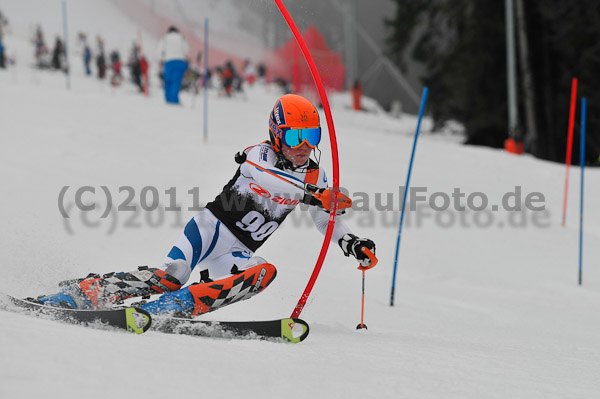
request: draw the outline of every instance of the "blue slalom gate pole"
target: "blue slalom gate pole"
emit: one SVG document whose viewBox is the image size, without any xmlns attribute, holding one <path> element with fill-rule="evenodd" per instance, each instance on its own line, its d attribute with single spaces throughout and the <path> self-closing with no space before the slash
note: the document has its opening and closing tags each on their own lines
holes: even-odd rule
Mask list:
<svg viewBox="0 0 600 399">
<path fill-rule="evenodd" d="M 421 102 L 417 126 L 414 140 L 412 150 L 409 166 L 405 187 L 403 198 L 400 222 L 397 239 L 393 272 L 391 293 L 390 300 L 390 306 L 394 306 L 395 286 L 396 281 L 397 267 L 400 245 L 403 222 L 405 213 L 406 203 L 413 163 L 422 119 L 426 102 L 428 92 L 428 88 L 424 86 Z"/>
<path fill-rule="evenodd" d="M 203 133 L 204 141 L 206 144 L 208 137 L 208 81 L 208 42 L 209 22 L 208 18 L 205 18 L 204 25 L 204 105 L 204 120 Z"/>
<path fill-rule="evenodd" d="M 581 133 L 580 156 L 581 182 L 580 205 L 580 226 L 579 249 L 579 270 L 578 281 L 579 285 L 582 285 L 582 269 L 583 247 L 583 221 L 584 199 L 584 177 L 585 155 L 585 147 L 586 113 L 586 98 L 582 98 L 581 111 Z"/>
<path fill-rule="evenodd" d="M 66 68 L 66 88 L 70 90 L 70 68 L 68 58 L 68 40 L 67 17 L 67 9 L 66 0 L 63 0 L 62 3 L 63 25 L 64 43 L 63 41 L 64 47 L 65 58 Z"/>
</svg>

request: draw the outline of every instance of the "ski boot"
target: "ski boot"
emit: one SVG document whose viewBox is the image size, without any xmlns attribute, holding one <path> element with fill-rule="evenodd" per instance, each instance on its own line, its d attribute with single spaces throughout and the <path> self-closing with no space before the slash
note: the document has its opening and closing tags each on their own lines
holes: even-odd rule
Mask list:
<svg viewBox="0 0 600 399">
<path fill-rule="evenodd" d="M 179 290 L 181 286 L 179 280 L 164 271 L 159 269 L 142 266 L 137 271 L 117 273 L 109 273 L 102 276 L 93 273 L 84 278 L 64 281 L 58 284 L 62 291 L 57 294 L 37 297 L 36 301 L 45 305 L 85 310 L 92 309 L 103 309 L 110 308 L 115 304 L 119 304 L 128 298 L 140 296 L 147 299 L 151 295 Z"/>
<path fill-rule="evenodd" d="M 166 293 L 157 300 L 139 306 L 151 314 L 168 314 L 179 317 L 191 317 L 213 311 L 221 307 L 243 300 L 248 299 L 261 292 L 273 281 L 277 273 L 275 266 L 256 256 L 252 261 L 257 264 L 241 271 L 236 268 L 232 271 L 233 275 L 219 280 L 193 284 L 177 291 Z"/>
</svg>

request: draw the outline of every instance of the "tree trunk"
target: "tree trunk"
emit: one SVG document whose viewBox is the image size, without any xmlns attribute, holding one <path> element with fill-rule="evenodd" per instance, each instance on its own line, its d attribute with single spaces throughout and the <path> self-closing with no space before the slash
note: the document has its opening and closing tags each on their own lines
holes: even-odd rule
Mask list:
<svg viewBox="0 0 600 399">
<path fill-rule="evenodd" d="M 537 156 L 538 150 L 538 139 L 536 123 L 535 102 L 535 96 L 531 66 L 529 60 L 529 54 L 525 16 L 523 0 L 516 0 L 517 31 L 519 43 L 519 52 L 520 54 L 519 61 L 522 77 L 525 107 L 526 127 L 527 131 L 525 136 L 526 146 L 529 150 L 529 152 Z"/>
</svg>

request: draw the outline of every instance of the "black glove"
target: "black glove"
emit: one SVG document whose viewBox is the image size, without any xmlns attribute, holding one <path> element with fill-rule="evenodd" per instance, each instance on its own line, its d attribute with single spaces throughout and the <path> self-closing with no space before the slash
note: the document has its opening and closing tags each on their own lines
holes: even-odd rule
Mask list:
<svg viewBox="0 0 600 399">
<path fill-rule="evenodd" d="M 372 240 L 365 238 L 360 238 L 353 234 L 346 234 L 341 238 L 339 239 L 338 243 L 341 248 L 346 256 L 352 255 L 362 264 L 366 266 L 370 265 L 371 262 L 367 254 L 362 251 L 361 248 L 364 247 L 370 250 L 375 255 L 375 244 Z"/>
<path fill-rule="evenodd" d="M 323 208 L 323 206 L 321 202 L 312 195 L 308 193 L 308 192 L 313 193 L 321 193 L 326 189 L 322 188 L 321 189 L 314 185 L 310 184 L 306 184 L 305 187 L 306 191 L 309 191 L 303 196 L 302 202 L 306 204 Z"/>
</svg>

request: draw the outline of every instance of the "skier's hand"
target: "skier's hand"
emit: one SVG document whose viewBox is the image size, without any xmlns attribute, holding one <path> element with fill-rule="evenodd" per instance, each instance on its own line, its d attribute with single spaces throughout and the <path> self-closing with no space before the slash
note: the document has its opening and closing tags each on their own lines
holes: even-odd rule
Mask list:
<svg viewBox="0 0 600 399">
<path fill-rule="evenodd" d="M 367 238 L 360 238 L 353 234 L 346 234 L 341 238 L 339 239 L 338 243 L 341 248 L 346 256 L 352 255 L 354 257 L 364 266 L 368 266 L 372 263 L 369 257 L 365 252 L 361 251 L 363 247 L 369 250 L 375 255 L 375 243 L 371 240 Z"/>
<path fill-rule="evenodd" d="M 331 205 L 334 200 L 333 190 L 329 188 L 320 188 L 311 184 L 306 184 L 305 189 L 312 193 L 313 198 L 309 200 L 309 204 L 321 207 L 326 211 L 329 212 L 331 208 Z M 352 207 L 352 200 L 348 197 L 342 193 L 338 191 L 337 198 L 337 215 L 344 214 L 346 209 Z"/>
</svg>

